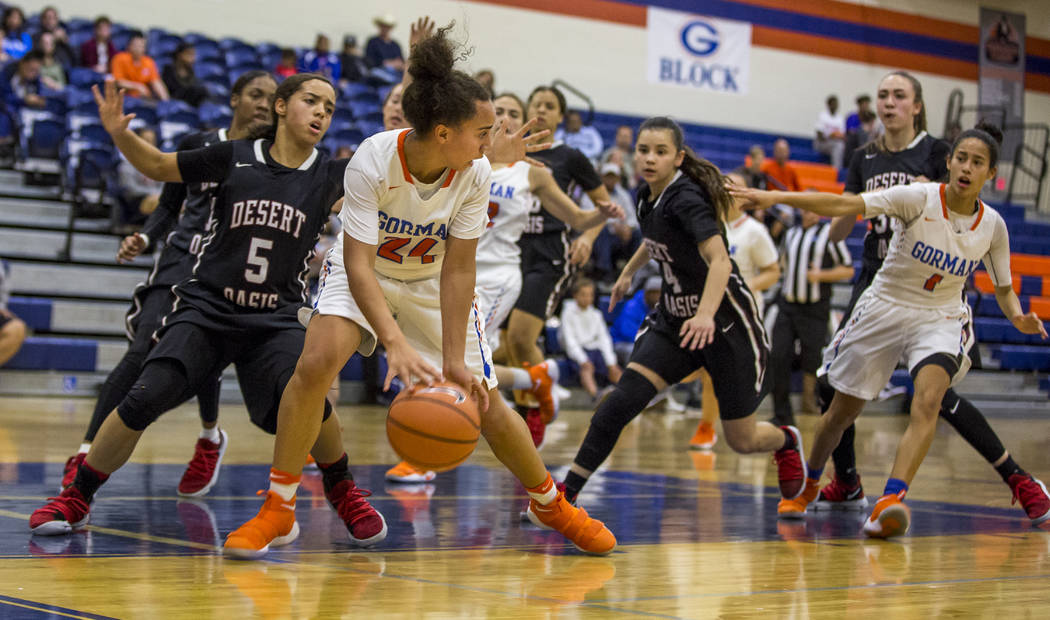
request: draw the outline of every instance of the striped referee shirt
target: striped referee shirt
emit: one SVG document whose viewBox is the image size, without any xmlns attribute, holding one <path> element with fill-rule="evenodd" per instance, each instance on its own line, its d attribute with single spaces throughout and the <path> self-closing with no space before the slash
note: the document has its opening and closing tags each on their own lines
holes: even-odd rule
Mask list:
<svg viewBox="0 0 1050 620">
<path fill-rule="evenodd" d="M 830 302 L 831 283 L 808 282 L 807 275 L 809 271 L 815 269 L 827 269 L 842 265 L 852 265 L 851 255 L 844 241 L 834 243 L 829 241 L 830 222 L 823 222 L 804 228 L 800 225 L 790 228 L 784 235 L 781 256 L 783 271 L 781 294 L 786 302 L 802 304 L 807 303 Z"/>
</svg>

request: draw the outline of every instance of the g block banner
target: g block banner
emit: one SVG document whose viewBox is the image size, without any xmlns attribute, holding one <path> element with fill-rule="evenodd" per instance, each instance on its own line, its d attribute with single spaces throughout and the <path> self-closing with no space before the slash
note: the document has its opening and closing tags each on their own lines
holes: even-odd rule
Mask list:
<svg viewBox="0 0 1050 620">
<path fill-rule="evenodd" d="M 650 6 L 647 11 L 647 80 L 651 83 L 739 95 L 747 94 L 752 29 L 750 23 L 720 19 L 657 8 Z"/>
</svg>

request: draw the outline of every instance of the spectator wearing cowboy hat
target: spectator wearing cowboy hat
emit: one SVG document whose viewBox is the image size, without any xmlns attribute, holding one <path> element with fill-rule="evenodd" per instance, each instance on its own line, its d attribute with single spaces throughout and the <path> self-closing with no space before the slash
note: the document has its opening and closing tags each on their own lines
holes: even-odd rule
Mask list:
<svg viewBox="0 0 1050 620">
<path fill-rule="evenodd" d="M 396 25 L 396 19 L 388 13 L 374 18 L 373 23 L 378 29 L 378 33 L 368 40 L 365 50 L 365 60 L 371 68 L 382 67 L 400 72 L 404 70 L 404 60 L 401 47 L 391 36 L 391 31 Z"/>
</svg>

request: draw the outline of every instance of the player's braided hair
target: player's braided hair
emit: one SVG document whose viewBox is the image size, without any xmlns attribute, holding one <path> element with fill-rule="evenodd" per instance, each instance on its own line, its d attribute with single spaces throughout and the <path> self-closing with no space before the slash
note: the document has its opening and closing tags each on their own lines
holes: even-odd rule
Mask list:
<svg viewBox="0 0 1050 620">
<path fill-rule="evenodd" d="M 975 138 L 980 140 L 986 144 L 989 152 L 989 168 L 995 168 L 998 162 L 1003 136 L 1001 129 L 997 126 L 986 121 L 982 120 L 973 128 L 963 131 L 957 138 L 952 146 L 951 153 L 953 155 L 961 142 L 968 138 Z"/>
<path fill-rule="evenodd" d="M 420 135 L 427 136 L 438 124 L 455 127 L 476 115 L 476 101 L 489 101 L 492 97 L 487 89 L 466 73 L 454 69 L 455 62 L 468 56 L 471 51 L 448 37 L 456 22 L 451 22 L 446 26 L 437 30 L 436 34 L 423 40 L 412 47 L 407 70 L 413 81 L 403 91 L 402 106 L 406 119 Z"/>
<path fill-rule="evenodd" d="M 275 139 L 280 119 L 276 112 L 276 100 L 283 100 L 287 103 L 294 94 L 300 90 L 304 83 L 314 80 L 320 80 L 335 88 L 331 81 L 324 75 L 317 73 L 300 73 L 288 77 L 278 85 L 271 108 L 272 123 L 254 131 L 249 139 L 263 138 L 270 140 Z"/>
<path fill-rule="evenodd" d="M 726 221 L 732 199 L 724 185 L 723 176 L 720 170 L 709 161 L 699 156 L 688 146 L 684 144 L 684 136 L 681 128 L 673 119 L 666 117 L 652 117 L 643 122 L 639 129 L 639 134 L 646 130 L 670 130 L 676 150 L 684 152 L 684 157 L 679 169 L 687 176 L 697 183 L 715 208 L 717 219 L 720 223 Z"/>
</svg>

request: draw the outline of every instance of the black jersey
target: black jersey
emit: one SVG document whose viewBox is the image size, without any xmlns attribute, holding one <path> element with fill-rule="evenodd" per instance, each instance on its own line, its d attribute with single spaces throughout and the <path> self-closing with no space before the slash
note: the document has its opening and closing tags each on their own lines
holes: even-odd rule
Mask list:
<svg viewBox="0 0 1050 620">
<path fill-rule="evenodd" d="M 708 267 L 697 246 L 713 236 L 721 236 L 724 242 L 724 232 L 718 224 L 716 213 L 704 190 L 686 175 L 679 173 L 662 194 L 654 199 L 647 184 L 643 184 L 638 191 L 638 215 L 644 243 L 653 259 L 659 264 L 663 281 L 660 300 L 653 314 L 657 326 L 676 334 L 682 323 L 696 314 L 708 273 Z M 739 310 L 729 309 L 735 304 L 739 307 L 753 307 L 754 302 L 741 277 L 736 264 L 732 263 L 733 274 L 727 285 L 726 296 L 716 314 L 723 314 L 727 311 L 736 316 Z"/>
<path fill-rule="evenodd" d="M 343 176 L 347 160 L 333 161 L 316 149 L 299 168 L 288 168 L 275 162 L 268 153 L 272 142 L 263 140 L 220 142 L 202 149 L 178 152 L 179 171 L 187 183 L 219 183 L 212 206 L 210 232 L 205 238 L 191 277 L 174 288 L 180 299 L 224 314 L 267 313 L 291 306 L 299 306 L 307 301 L 307 264 L 334 202 L 343 194 Z"/>
<path fill-rule="evenodd" d="M 144 224 L 142 231 L 154 243 L 166 235 L 165 245 L 194 255 L 199 251 L 202 239 L 207 234 L 211 203 L 217 183 L 165 183 L 157 207 Z M 177 151 L 186 151 L 201 148 L 227 140 L 225 129 L 195 133 L 182 139 L 177 147 Z"/>
<path fill-rule="evenodd" d="M 550 168 L 554 178 L 561 189 L 571 196 L 575 185 L 579 185 L 586 192 L 601 186 L 601 179 L 588 158 L 578 150 L 560 142 L 549 149 L 531 154 L 530 156 L 542 162 Z M 566 224 L 543 209 L 538 200 L 533 202 L 523 236 L 566 231 Z"/>
<path fill-rule="evenodd" d="M 947 143 L 922 132 L 904 150 L 897 152 L 882 151 L 873 143 L 855 151 L 850 161 L 845 191 L 856 194 L 879 190 L 898 185 L 909 184 L 918 176 L 924 176 L 930 181 L 939 181 L 947 174 L 946 161 L 951 149 Z M 873 274 L 879 269 L 885 257 L 893 233 L 888 216 L 878 216 L 870 220 L 868 231 L 864 239 L 863 268 Z"/>
</svg>

